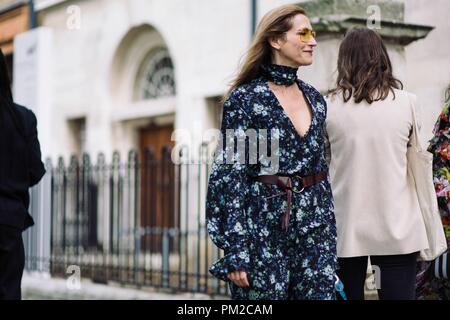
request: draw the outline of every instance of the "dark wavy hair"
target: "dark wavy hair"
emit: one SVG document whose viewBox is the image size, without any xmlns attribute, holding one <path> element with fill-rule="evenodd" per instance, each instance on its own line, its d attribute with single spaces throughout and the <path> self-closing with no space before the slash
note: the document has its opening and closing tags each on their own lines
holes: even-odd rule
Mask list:
<svg viewBox="0 0 450 320">
<path fill-rule="evenodd" d="M 393 76 L 391 61 L 385 46 L 380 36 L 372 30 L 367 28 L 356 28 L 348 30 L 339 48 L 337 68 L 338 74 L 335 88 L 330 92 L 333 94 L 341 93 L 345 102 L 349 101 L 353 97 L 356 103 L 366 100 L 370 105 L 373 101 L 383 100 L 388 96 L 390 91 L 393 93 L 395 100 L 395 94 L 393 89 L 403 89 L 403 83 Z"/>
</svg>

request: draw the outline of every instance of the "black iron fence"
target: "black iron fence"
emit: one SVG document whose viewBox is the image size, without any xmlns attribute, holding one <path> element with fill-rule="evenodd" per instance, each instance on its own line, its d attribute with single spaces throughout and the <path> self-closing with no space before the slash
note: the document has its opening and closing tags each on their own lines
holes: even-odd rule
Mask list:
<svg viewBox="0 0 450 320">
<path fill-rule="evenodd" d="M 221 254 L 209 239 L 205 227 L 204 205 L 209 171 L 208 157 L 209 151 L 206 145 L 202 145 L 194 164 L 183 160 L 189 149 L 182 147 L 172 159 L 172 150 L 166 147 L 160 153 L 148 148 L 143 155 L 131 150 L 125 160 L 116 152 L 109 161 L 101 154 L 93 161 L 87 154 L 80 159 L 73 157 L 67 165 L 61 157 L 55 166 L 47 160 L 47 174 L 39 185 L 32 190 L 31 211 L 37 225 L 26 232 L 25 239 L 27 258 L 26 267 L 28 271 L 44 272 L 56 277 L 67 277 L 70 265 L 78 267 L 82 277 L 103 283 L 113 282 L 140 287 L 165 288 L 180 291 L 222 295 L 227 293 L 226 285 L 210 276 L 208 268 Z"/>
</svg>

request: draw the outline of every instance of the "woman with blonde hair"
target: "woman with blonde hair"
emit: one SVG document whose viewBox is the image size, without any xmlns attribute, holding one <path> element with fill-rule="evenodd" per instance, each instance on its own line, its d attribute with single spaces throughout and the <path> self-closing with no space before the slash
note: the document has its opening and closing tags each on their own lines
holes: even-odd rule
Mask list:
<svg viewBox="0 0 450 320">
<path fill-rule="evenodd" d="M 297 77 L 298 67 L 312 65 L 314 49 L 317 45 L 314 32 L 304 10 L 296 5 L 287 5 L 275 9 L 266 14 L 258 25 L 254 39 L 243 64 L 225 99 L 221 129 L 223 139 L 231 135 L 231 143 L 219 144 L 210 174 L 206 206 L 207 228 L 214 243 L 226 254 L 211 267 L 210 271 L 215 277 L 229 282 L 232 299 L 334 299 L 335 272 L 337 264 L 336 253 L 336 234 L 331 191 L 328 180 L 327 167 L 324 150 L 323 127 L 326 116 L 326 105 L 321 93 Z M 277 145 L 271 156 L 276 156 L 278 165 L 276 169 L 260 158 L 254 163 L 248 160 L 256 156 L 247 149 L 244 155 L 237 154 L 234 144 L 247 138 L 247 133 L 256 130 L 261 143 L 262 131 L 267 130 L 267 143 Z"/>
</svg>

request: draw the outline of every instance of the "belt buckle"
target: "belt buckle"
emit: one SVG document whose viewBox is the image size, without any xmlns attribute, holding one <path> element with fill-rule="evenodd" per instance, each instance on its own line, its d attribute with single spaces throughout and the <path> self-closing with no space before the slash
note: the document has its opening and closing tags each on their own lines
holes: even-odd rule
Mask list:
<svg viewBox="0 0 450 320">
<path fill-rule="evenodd" d="M 301 190 L 299 190 L 293 187 L 292 190 L 295 193 L 299 193 L 303 192 L 305 188 L 303 184 L 303 178 L 301 176 L 297 175 L 292 178 L 299 178 L 299 179 L 301 183 Z"/>
</svg>

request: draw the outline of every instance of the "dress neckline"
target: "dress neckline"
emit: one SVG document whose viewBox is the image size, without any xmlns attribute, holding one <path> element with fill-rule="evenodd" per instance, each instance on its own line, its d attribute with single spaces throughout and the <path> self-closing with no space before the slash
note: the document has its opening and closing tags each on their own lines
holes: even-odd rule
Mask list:
<svg viewBox="0 0 450 320">
<path fill-rule="evenodd" d="M 308 128 L 304 134 L 300 134 L 295 127 L 291 119 L 275 94 L 272 90 L 269 85 L 269 79 L 263 79 L 264 83 L 273 99 L 276 101 L 276 107 L 278 107 L 287 121 L 292 130 L 295 132 L 297 137 L 301 140 L 307 139 L 311 132 L 315 123 L 316 113 L 312 103 L 308 95 L 304 89 L 303 82 L 298 78 L 295 82 L 299 89 L 302 93 L 305 98 L 305 102 L 306 102 L 311 111 L 311 120 L 310 124 Z"/>
</svg>

